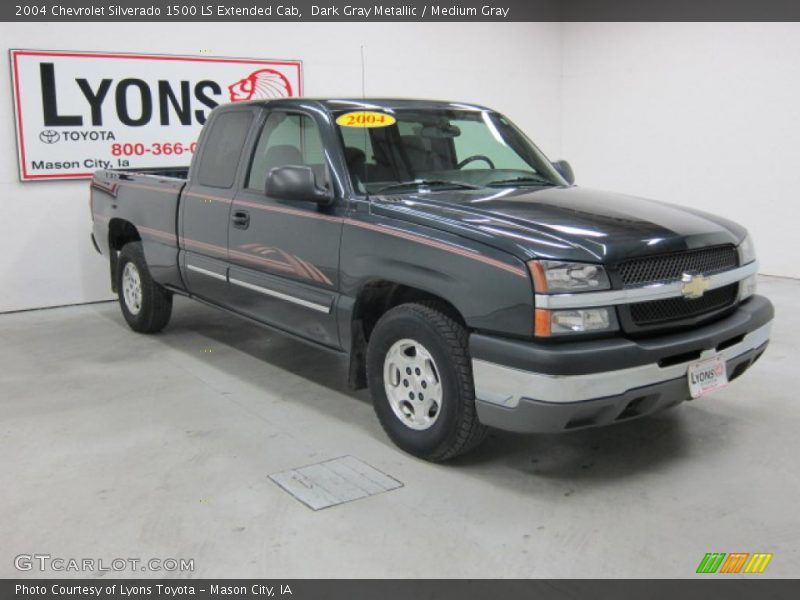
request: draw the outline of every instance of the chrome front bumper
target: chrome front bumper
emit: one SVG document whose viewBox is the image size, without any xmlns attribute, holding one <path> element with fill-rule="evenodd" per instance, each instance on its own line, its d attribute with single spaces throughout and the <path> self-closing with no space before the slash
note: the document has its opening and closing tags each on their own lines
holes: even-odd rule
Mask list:
<svg viewBox="0 0 800 600">
<path fill-rule="evenodd" d="M 691 363 L 718 355 L 726 361 L 729 380 L 735 379 L 761 356 L 769 340 L 773 314 L 771 304 L 763 297 L 755 296 L 727 318 L 683 334 L 672 334 L 663 338 L 638 342 L 627 340 L 600 340 L 555 346 L 515 343 L 517 349 L 529 357 L 515 358 L 513 365 L 492 361 L 492 357 L 511 356 L 514 348 L 507 342 L 496 342 L 505 345 L 495 349 L 485 336 L 471 341 L 473 375 L 479 417 L 484 424 L 507 430 L 527 432 L 551 432 L 610 423 L 653 412 L 690 398 L 686 374 Z"/>
</svg>

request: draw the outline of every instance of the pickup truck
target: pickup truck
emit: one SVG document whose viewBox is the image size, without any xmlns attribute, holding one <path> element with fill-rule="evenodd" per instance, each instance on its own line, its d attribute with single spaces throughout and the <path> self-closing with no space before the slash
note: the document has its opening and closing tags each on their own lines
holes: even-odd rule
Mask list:
<svg viewBox="0 0 800 600">
<path fill-rule="evenodd" d="M 293 98 L 235 103 L 215 108 L 202 131 L 190 166 L 182 169 L 102 170 L 90 182 L 94 246 L 109 259 L 111 284 L 128 325 L 137 332 L 158 333 L 169 321 L 174 293 L 189 297 L 349 358 L 349 382 L 354 388 L 369 386 L 377 416 L 390 439 L 406 452 L 431 461 L 444 461 L 476 447 L 490 427 L 519 432 L 561 432 L 628 421 L 712 392 L 743 374 L 763 353 L 769 340 L 773 309 L 768 299 L 755 294 L 757 265 L 753 243 L 743 226 L 699 210 L 575 186 L 571 167 L 564 161 L 552 162 L 505 116 L 485 107 L 464 103 L 414 100 Z"/>
</svg>

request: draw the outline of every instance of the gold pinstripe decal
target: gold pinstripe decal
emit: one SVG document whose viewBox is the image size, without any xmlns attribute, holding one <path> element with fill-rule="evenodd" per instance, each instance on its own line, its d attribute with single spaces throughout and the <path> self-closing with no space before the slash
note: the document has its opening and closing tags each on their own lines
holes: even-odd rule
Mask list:
<svg viewBox="0 0 800 600">
<path fill-rule="evenodd" d="M 496 259 L 491 258 L 477 252 L 435 240 L 432 240 L 419 235 L 394 229 L 389 227 L 370 224 L 350 219 L 347 219 L 348 224 L 405 239 L 433 247 L 445 251 L 457 254 L 509 272 L 522 277 L 527 278 L 528 276 L 526 270 L 514 266 Z"/>
</svg>

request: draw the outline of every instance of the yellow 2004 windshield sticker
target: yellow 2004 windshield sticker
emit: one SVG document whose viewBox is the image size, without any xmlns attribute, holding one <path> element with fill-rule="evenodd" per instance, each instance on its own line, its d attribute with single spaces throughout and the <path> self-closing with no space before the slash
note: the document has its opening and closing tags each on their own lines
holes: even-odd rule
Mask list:
<svg viewBox="0 0 800 600">
<path fill-rule="evenodd" d="M 393 116 L 384 113 L 371 111 L 355 111 L 343 114 L 336 119 L 336 123 L 341 126 L 348 127 L 366 128 L 391 126 L 397 121 Z"/>
</svg>

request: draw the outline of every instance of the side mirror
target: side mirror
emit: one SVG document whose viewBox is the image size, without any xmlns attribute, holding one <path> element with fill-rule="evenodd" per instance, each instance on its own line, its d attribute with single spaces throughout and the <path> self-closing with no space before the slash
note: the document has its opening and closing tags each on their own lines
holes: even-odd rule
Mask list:
<svg viewBox="0 0 800 600">
<path fill-rule="evenodd" d="M 560 175 L 572 186 L 575 182 L 575 176 L 572 168 L 570 164 L 565 160 L 560 160 L 552 163 L 553 166 Z"/>
<path fill-rule="evenodd" d="M 329 204 L 333 198 L 332 193 L 327 188 L 317 186 L 314 170 L 307 166 L 301 166 L 289 165 L 272 168 L 268 174 L 266 184 L 266 195 L 280 200 L 314 202 L 321 204 Z"/>
</svg>

